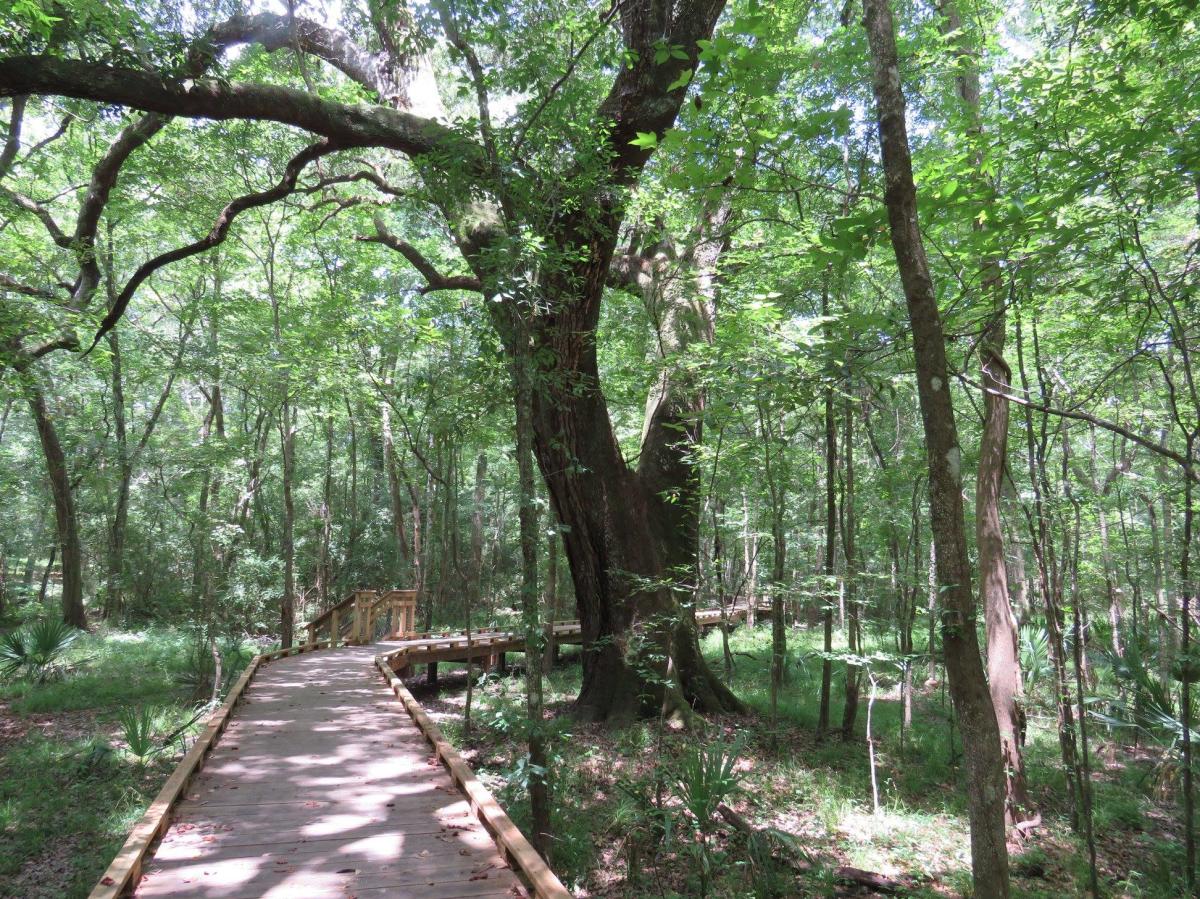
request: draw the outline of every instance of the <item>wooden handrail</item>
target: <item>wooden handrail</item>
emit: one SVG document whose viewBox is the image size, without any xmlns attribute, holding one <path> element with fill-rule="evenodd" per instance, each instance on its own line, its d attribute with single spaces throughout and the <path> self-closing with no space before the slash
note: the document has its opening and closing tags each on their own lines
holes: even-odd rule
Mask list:
<svg viewBox="0 0 1200 899">
<path fill-rule="evenodd" d="M 320 614 L 315 618 L 305 624 L 304 627 L 318 627 L 325 624 L 335 611 L 342 611 L 354 603 L 357 591 L 353 591 L 345 598 Z"/>
</svg>

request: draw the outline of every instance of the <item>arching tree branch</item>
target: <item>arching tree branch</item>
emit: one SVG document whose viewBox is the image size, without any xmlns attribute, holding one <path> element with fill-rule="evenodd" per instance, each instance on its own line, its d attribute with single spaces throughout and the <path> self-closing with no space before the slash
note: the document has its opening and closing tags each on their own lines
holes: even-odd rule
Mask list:
<svg viewBox="0 0 1200 899">
<path fill-rule="evenodd" d="M 359 241 L 379 243 L 389 247 L 402 255 L 426 279 L 426 286 L 419 290 L 423 295 L 434 291 L 455 289 L 482 292 L 482 285 L 478 278 L 471 276 L 446 276 L 439 272 L 434 264 L 414 246 L 394 235 L 386 227 L 381 216 L 376 215 L 374 219 L 376 234 L 357 237 Z"/>
<path fill-rule="evenodd" d="M 0 97 L 24 94 L 48 94 L 109 103 L 166 115 L 226 121 L 236 119 L 268 121 L 299 128 L 336 142 L 344 148 L 371 146 L 393 149 L 413 157 L 439 153 L 452 155 L 457 166 L 479 169 L 484 161 L 480 146 L 433 120 L 380 106 L 351 105 L 330 101 L 293 88 L 262 84 L 228 83 L 216 80 L 170 79 L 156 73 L 46 56 L 20 56 L 0 60 Z"/>
<path fill-rule="evenodd" d="M 1170 459 L 1182 468 L 1186 476 L 1195 481 L 1200 481 L 1200 475 L 1196 472 L 1193 462 L 1185 455 L 1147 438 L 1117 423 L 1077 410 L 1057 408 L 1034 402 L 1025 398 L 991 388 L 986 388 L 964 375 L 958 373 L 957 378 L 963 383 L 974 388 L 1003 397 L 1009 401 L 1049 415 L 1086 422 L 1123 437 L 1135 443 L 1154 454 Z"/>
<path fill-rule="evenodd" d="M 153 273 L 170 264 L 198 254 L 214 247 L 224 241 L 235 218 L 244 211 L 276 202 L 294 191 L 300 174 L 313 161 L 344 148 L 331 141 L 321 141 L 307 147 L 290 160 L 280 181 L 269 189 L 241 196 L 227 204 L 217 218 L 208 234 L 196 241 L 161 254 L 142 264 L 128 280 L 100 325 L 88 350 L 89 353 L 120 319 L 139 286 Z"/>
</svg>

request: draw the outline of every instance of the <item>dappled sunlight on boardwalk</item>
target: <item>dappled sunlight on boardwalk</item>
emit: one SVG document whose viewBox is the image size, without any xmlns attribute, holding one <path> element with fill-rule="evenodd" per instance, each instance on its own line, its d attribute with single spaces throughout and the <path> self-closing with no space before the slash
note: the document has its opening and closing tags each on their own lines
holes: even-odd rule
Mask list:
<svg viewBox="0 0 1200 899">
<path fill-rule="evenodd" d="M 280 659 L 264 668 L 253 681 L 242 704 L 202 772 L 195 777 L 137 890 L 137 896 L 250 897 L 388 896 L 437 898 L 525 895 L 515 877 L 414 724 L 371 666 L 376 647 L 353 647 Z"/>
</svg>

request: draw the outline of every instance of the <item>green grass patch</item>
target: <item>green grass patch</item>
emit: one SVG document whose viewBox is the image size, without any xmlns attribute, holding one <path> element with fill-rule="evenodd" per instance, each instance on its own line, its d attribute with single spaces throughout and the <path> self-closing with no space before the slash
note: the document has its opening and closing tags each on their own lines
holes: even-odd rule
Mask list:
<svg viewBox="0 0 1200 899">
<path fill-rule="evenodd" d="M 177 762 L 190 736 L 199 729 L 211 687 L 210 654 L 193 636 L 181 631 L 153 630 L 141 632 L 102 632 L 83 636 L 69 649 L 62 678 L 41 684 L 21 680 L 0 685 L 0 699 L 9 703 L 10 727 L 28 732 L 5 747 L 0 757 L 0 896 L 28 899 L 86 896 Z M 123 740 L 129 721 L 141 721 L 150 750 L 142 759 L 129 752 Z M 227 650 L 223 681 L 228 682 L 251 656 L 248 646 Z M 36 727 L 25 720 L 36 715 Z"/>
</svg>

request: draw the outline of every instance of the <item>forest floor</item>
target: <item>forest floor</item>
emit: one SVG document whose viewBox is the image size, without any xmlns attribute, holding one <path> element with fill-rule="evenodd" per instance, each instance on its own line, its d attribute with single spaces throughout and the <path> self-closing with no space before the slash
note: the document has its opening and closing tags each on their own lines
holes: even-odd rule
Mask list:
<svg viewBox="0 0 1200 899">
<path fill-rule="evenodd" d="M 697 736 L 647 721 L 617 732 L 570 721 L 569 706 L 579 687 L 580 669 L 567 650 L 547 686 L 547 719 L 554 732 L 554 866 L 570 889 L 584 897 L 865 895 L 872 892 L 838 878 L 839 865 L 887 876 L 912 896 L 969 896 L 969 850 L 960 744 L 952 728 L 948 699 L 940 686 L 922 688 L 915 698 L 914 726 L 902 735 L 897 669 L 880 669 L 872 716 L 880 810 L 874 812 L 865 728 L 868 688 L 865 678 L 854 741 L 816 739 L 820 669 L 816 634 L 796 629 L 789 634 L 790 682 L 781 701 L 774 741 L 768 723 L 769 630 L 736 630 L 730 638 L 736 662 L 733 687 L 753 711 L 710 719 L 698 743 L 731 745 L 738 738 L 737 789 L 726 802 L 747 821 L 779 836 L 753 841 L 720 819 L 703 835 L 681 810 L 680 771 L 698 744 Z M 1102 731 L 1093 735 L 1094 796 L 1098 865 L 1107 896 L 1162 897 L 1182 895 L 1182 838 L 1176 809 L 1156 796 L 1162 752 L 1125 747 Z M 522 826 L 526 823 L 522 740 L 523 678 L 490 676 L 474 692 L 471 735 L 464 736 L 465 675 L 449 673 L 435 692 L 414 678 L 414 692 Z M 1028 778 L 1044 824 L 1013 856 L 1014 896 L 1058 898 L 1085 894 L 1087 853 L 1069 827 L 1066 784 L 1058 763 L 1053 714 L 1033 707 L 1026 751 Z M 832 716 L 840 722 L 844 668 L 835 664 Z M 713 632 L 703 644 L 711 665 L 721 670 L 720 636 Z M 669 813 L 655 818 L 655 792 Z"/>
<path fill-rule="evenodd" d="M 57 899 L 86 896 L 183 754 L 183 738 L 199 729 L 204 719 L 187 724 L 206 704 L 196 695 L 207 696 L 203 658 L 193 640 L 180 631 L 155 630 L 144 632 L 103 632 L 82 637 L 68 652 L 66 677 L 42 684 L 16 683 L 0 686 L 0 896 L 24 899 Z M 119 714 L 122 709 L 145 709 L 156 744 L 145 759 L 136 759 L 129 751 Z M 168 743 L 164 739 L 182 728 Z"/>
<path fill-rule="evenodd" d="M 820 661 L 814 656 L 815 634 L 790 632 L 790 677 L 773 740 L 767 723 L 769 634 L 742 628 L 731 635 L 737 665 L 733 685 L 752 712 L 711 718 L 700 738 L 650 721 L 617 731 L 572 722 L 568 710 L 580 684 L 576 648 L 565 647 L 563 663 L 549 677 L 547 719 L 554 732 L 554 867 L 581 897 L 701 896 L 698 871 L 710 871 L 709 896 L 853 895 L 856 891 L 836 879 L 836 867 L 845 865 L 893 878 L 913 896 L 966 895 L 968 885 L 967 829 L 957 742 L 942 689 L 928 687 L 917 697 L 914 727 L 901 738 L 896 671 L 879 671 L 879 694 L 872 712 L 881 811 L 873 814 L 866 738 L 866 690 L 853 743 L 815 739 Z M 205 706 L 204 656 L 194 639 L 179 630 L 90 634 L 70 649 L 68 677 L 51 683 L 0 685 L 0 896 L 27 899 L 85 897 L 182 754 L 183 740 L 163 741 Z M 1109 895 L 1139 897 L 1181 896 L 1182 846 L 1176 809 L 1156 796 L 1161 754 L 1153 748 L 1134 752 L 1101 733 L 1095 737 L 1095 814 L 1099 864 Z M 465 675 L 444 664 L 441 686 L 433 691 L 414 678 L 414 691 L 522 825 L 525 817 L 522 756 L 523 678 L 489 676 L 476 691 L 472 732 L 463 738 Z M 1027 759 L 1029 778 L 1045 824 L 1013 862 L 1016 896 L 1078 896 L 1087 874 L 1086 857 L 1066 822 L 1065 783 L 1057 764 L 1053 715 L 1033 708 Z M 746 820 L 777 835 L 752 840 L 720 821 L 702 840 L 678 810 L 678 768 L 696 745 L 730 744 L 738 738 L 737 790 L 725 801 Z M 129 752 L 119 711 L 152 709 L 157 751 L 142 761 Z M 711 663 L 720 668 L 720 635 L 710 634 L 704 644 Z M 834 674 L 834 717 L 840 719 L 842 671 Z M 778 861 L 784 854 L 802 860 L 803 873 Z M 656 789 L 668 814 L 656 815 Z"/>
</svg>

